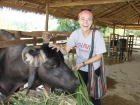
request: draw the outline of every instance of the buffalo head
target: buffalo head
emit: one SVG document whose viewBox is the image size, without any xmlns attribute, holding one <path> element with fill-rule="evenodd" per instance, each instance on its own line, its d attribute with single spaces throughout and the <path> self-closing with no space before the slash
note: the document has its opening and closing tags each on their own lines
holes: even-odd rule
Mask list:
<svg viewBox="0 0 140 105">
<path fill-rule="evenodd" d="M 67 89 L 65 90 L 71 91 L 75 90 L 79 85 L 80 83 L 78 79 L 75 76 L 70 68 L 65 64 L 63 56 L 60 51 L 58 52 L 56 52 L 56 49 L 52 50 L 52 49 L 48 47 L 48 44 L 43 44 L 40 49 L 37 49 L 32 47 L 28 47 L 27 45 L 26 49 L 25 47 L 22 53 L 22 58 L 24 62 L 28 65 L 29 65 L 29 74 L 28 85 L 28 89 L 27 94 L 29 90 L 29 89 L 33 84 L 36 79 L 36 77 L 45 84 L 47 84 L 53 87 L 62 88 Z"/>
</svg>

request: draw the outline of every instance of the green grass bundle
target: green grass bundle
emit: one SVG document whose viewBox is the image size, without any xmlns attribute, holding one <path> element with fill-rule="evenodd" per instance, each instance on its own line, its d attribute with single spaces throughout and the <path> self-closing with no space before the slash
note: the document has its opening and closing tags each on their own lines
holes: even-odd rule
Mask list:
<svg viewBox="0 0 140 105">
<path fill-rule="evenodd" d="M 30 94 L 30 92 L 27 96 L 25 93 L 19 94 L 20 93 L 15 93 L 15 95 L 8 100 L 8 104 L 9 103 L 12 105 L 76 105 L 76 101 L 74 97 L 71 95 L 73 94 L 67 95 L 64 93 L 60 94 L 62 95 L 57 95 L 54 93 L 49 94 L 49 98 L 45 98 L 47 97 L 45 95 L 43 91 L 41 95 L 34 94 Z M 2 105 L 4 105 L 4 102 L 1 102 Z"/>
<path fill-rule="evenodd" d="M 89 99 L 88 94 L 87 87 L 84 82 L 79 72 L 75 69 L 74 72 L 75 76 L 81 81 L 80 86 L 76 89 L 76 93 L 77 97 L 76 95 L 77 102 L 77 105 L 93 105 L 93 104 Z"/>
</svg>

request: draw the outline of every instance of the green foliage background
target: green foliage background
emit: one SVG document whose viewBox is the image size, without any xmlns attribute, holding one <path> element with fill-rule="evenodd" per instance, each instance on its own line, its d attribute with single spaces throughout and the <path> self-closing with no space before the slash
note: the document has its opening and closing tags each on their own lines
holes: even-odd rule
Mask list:
<svg viewBox="0 0 140 105">
<path fill-rule="evenodd" d="M 62 31 L 71 32 L 79 28 L 80 28 L 80 26 L 78 22 L 79 21 L 75 21 L 71 19 L 58 19 L 58 23 L 57 21 L 58 27 L 52 31 Z"/>
<path fill-rule="evenodd" d="M 58 27 L 52 31 L 68 31 L 72 32 L 77 29 L 81 27 L 80 26 L 78 22 L 79 21 L 77 21 L 70 19 L 58 19 L 58 23 L 57 21 Z M 102 32 L 103 36 L 109 36 L 112 32 L 113 34 L 113 29 L 109 27 L 105 27 L 96 25 L 96 29 L 97 28 Z M 126 28 L 125 33 L 127 35 L 136 35 L 140 37 L 140 31 L 138 30 L 127 30 Z M 124 33 L 124 29 L 115 29 L 115 33 L 121 35 L 125 34 Z"/>
</svg>

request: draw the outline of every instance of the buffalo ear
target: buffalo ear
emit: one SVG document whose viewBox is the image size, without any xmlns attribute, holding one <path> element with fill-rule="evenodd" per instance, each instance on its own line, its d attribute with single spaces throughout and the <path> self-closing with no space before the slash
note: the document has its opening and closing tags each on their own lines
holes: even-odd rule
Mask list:
<svg viewBox="0 0 140 105">
<path fill-rule="evenodd" d="M 29 67 L 29 73 L 28 84 L 28 88 L 26 94 L 26 96 L 29 92 L 30 87 L 31 88 L 34 83 L 36 79 L 36 73 L 38 68 L 36 67 Z"/>
</svg>

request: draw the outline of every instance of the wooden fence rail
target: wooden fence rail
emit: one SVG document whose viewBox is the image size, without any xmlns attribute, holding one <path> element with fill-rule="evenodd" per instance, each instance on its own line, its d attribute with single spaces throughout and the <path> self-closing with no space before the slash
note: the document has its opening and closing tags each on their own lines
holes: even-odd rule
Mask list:
<svg viewBox="0 0 140 105">
<path fill-rule="evenodd" d="M 0 41 L 0 48 L 8 47 L 17 46 L 23 44 L 29 44 L 42 43 L 43 41 L 43 39 L 30 39 L 26 40 L 14 40 L 4 41 Z"/>
<path fill-rule="evenodd" d="M 43 38 L 42 40 L 41 38 L 44 31 L 34 31 L 30 32 L 24 31 L 8 30 L 5 30 L 13 34 L 15 34 L 15 38 L 16 36 L 17 40 L 4 41 L 0 41 L 0 48 L 7 47 L 15 46 L 23 44 L 32 44 L 37 47 L 40 47 L 35 45 L 38 43 L 42 43 L 43 42 Z M 47 32 L 53 35 L 53 37 L 50 41 L 50 42 L 55 43 L 59 43 L 63 45 L 64 45 L 66 41 L 63 40 L 67 40 L 69 36 L 70 36 L 72 32 L 64 32 L 54 31 L 56 32 L 52 31 L 49 31 Z M 74 49 L 73 47 L 69 53 L 72 53 L 72 59 L 74 59 L 74 54 L 76 53 L 75 46 Z M 104 38 L 106 45 L 107 47 L 109 44 L 109 36 L 105 37 Z M 27 38 L 32 38 L 30 39 L 25 39 Z M 24 41 L 23 39 L 24 37 Z"/>
<path fill-rule="evenodd" d="M 0 48 L 7 47 L 15 46 L 23 44 L 32 44 L 36 45 L 36 43 L 41 43 L 43 42 L 42 35 L 44 31 L 34 31 L 30 32 L 22 31 L 9 30 L 5 30 L 7 31 L 13 34 L 14 34 L 17 39 L 17 40 L 2 41 L 0 41 Z M 58 42 L 56 41 L 66 40 L 69 36 L 71 33 L 72 32 L 57 32 L 49 31 L 49 33 L 53 35 L 53 37 L 50 41 L 54 43 Z M 22 38 L 33 38 L 31 39 L 26 39 L 22 40 Z"/>
</svg>

